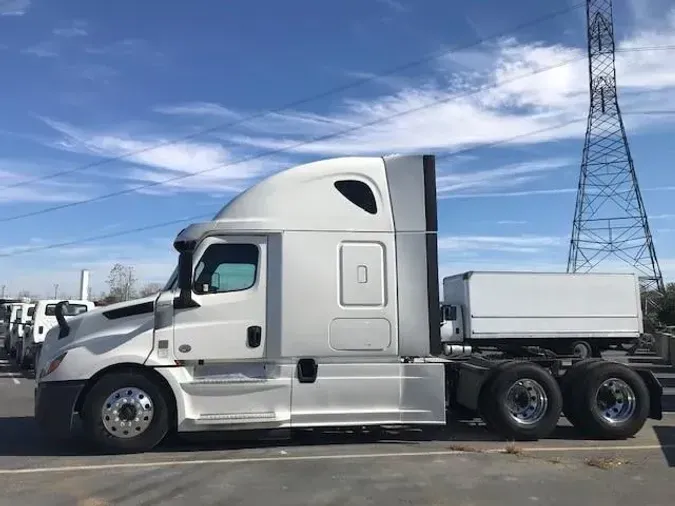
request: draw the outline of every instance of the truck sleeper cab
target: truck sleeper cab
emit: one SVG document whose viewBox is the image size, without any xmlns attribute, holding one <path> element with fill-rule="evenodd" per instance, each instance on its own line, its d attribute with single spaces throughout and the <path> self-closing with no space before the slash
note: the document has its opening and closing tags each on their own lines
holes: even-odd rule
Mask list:
<svg viewBox="0 0 675 506">
<path fill-rule="evenodd" d="M 624 438 L 637 432 L 648 416 L 661 417 L 659 385 L 649 371 L 638 372 L 616 363 L 580 362 L 562 376 L 553 364 L 451 360 L 441 355 L 434 156 L 340 157 L 297 166 L 264 179 L 229 202 L 210 222 L 191 225 L 177 235 L 178 266 L 159 295 L 96 309 L 65 320 L 65 302 L 57 304 L 58 326 L 48 331 L 36 369 L 35 417 L 44 431 L 57 435 L 69 434 L 78 418 L 87 436 L 102 449 L 118 452 L 143 451 L 153 448 L 170 432 L 380 425 L 445 425 L 449 408 L 466 407 L 481 416 L 495 430 L 514 439 L 534 439 L 549 435 L 563 410 L 588 431 Z M 604 391 L 595 421 L 586 423 L 585 395 L 593 395 Z M 633 398 L 630 409 L 613 411 L 622 398 Z"/>
</svg>

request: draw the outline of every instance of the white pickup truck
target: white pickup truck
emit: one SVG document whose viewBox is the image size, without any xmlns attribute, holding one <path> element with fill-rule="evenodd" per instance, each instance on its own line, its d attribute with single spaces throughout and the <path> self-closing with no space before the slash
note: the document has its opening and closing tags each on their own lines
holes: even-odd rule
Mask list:
<svg viewBox="0 0 675 506">
<path fill-rule="evenodd" d="M 62 301 L 59 299 L 43 299 L 36 302 L 31 323 L 26 327 L 23 339 L 23 345 L 17 354 L 16 358 L 19 365 L 22 369 L 27 369 L 35 366 L 42 344 L 47 333 L 51 328 L 57 326 L 56 311 L 57 304 Z M 68 300 L 64 317 L 71 317 L 88 311 L 96 307 L 92 301 L 75 299 L 73 300 Z"/>
<path fill-rule="evenodd" d="M 67 435 L 81 422 L 86 436 L 107 452 L 149 451 L 171 432 L 227 431 L 387 425 L 443 426 L 458 408 L 471 411 L 495 431 L 510 439 L 535 439 L 550 436 L 563 412 L 578 430 L 589 437 L 624 438 L 636 434 L 649 416 L 660 420 L 662 388 L 651 371 L 598 359 L 564 361 L 547 358 L 523 360 L 456 359 L 443 355 L 439 289 L 435 160 L 433 156 L 340 157 L 301 165 L 269 176 L 228 202 L 212 221 L 192 224 L 179 233 L 174 242 L 179 265 L 160 294 L 96 309 L 65 320 L 66 301 L 57 305 L 58 326 L 47 333 L 36 369 L 35 414 L 39 427 L 54 435 Z"/>
</svg>

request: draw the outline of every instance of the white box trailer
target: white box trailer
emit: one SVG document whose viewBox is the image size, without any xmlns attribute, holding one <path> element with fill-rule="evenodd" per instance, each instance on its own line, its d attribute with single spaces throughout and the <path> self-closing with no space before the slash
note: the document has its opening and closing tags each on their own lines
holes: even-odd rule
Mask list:
<svg viewBox="0 0 675 506">
<path fill-rule="evenodd" d="M 37 365 L 34 414 L 41 429 L 56 436 L 69 434 L 79 418 L 86 435 L 103 449 L 117 452 L 147 450 L 159 444 L 169 432 L 228 431 L 383 425 L 442 426 L 461 408 L 468 409 L 498 433 L 511 439 L 538 439 L 552 434 L 562 413 L 587 436 L 622 438 L 634 435 L 649 417 L 660 419 L 662 388 L 651 371 L 602 360 L 563 361 L 549 358 L 518 360 L 453 359 L 443 355 L 439 290 L 435 158 L 431 156 L 341 157 L 302 165 L 268 176 L 226 204 L 213 220 L 188 226 L 175 237 L 178 265 L 160 294 L 96 309 L 65 319 L 66 301 L 57 305 L 58 326 L 47 333 Z"/>
<path fill-rule="evenodd" d="M 639 278 L 633 273 L 595 273 L 573 274 L 549 272 L 497 272 L 471 271 L 444 278 L 442 284 L 444 310 L 441 335 L 445 346 L 464 345 L 479 350 L 483 348 L 516 349 L 529 346 L 547 349 L 562 355 L 575 355 L 580 357 L 599 356 L 600 352 L 613 346 L 632 343 L 643 334 L 643 318 L 641 306 Z"/>
</svg>

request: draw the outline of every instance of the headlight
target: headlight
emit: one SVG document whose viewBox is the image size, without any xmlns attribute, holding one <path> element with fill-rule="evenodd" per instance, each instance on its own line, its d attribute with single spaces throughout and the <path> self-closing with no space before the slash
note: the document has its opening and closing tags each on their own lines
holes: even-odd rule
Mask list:
<svg viewBox="0 0 675 506">
<path fill-rule="evenodd" d="M 67 354 L 67 351 L 62 353 L 50 361 L 45 366 L 41 371 L 39 377 L 41 379 L 55 371 L 60 365 L 64 359 Z"/>
</svg>

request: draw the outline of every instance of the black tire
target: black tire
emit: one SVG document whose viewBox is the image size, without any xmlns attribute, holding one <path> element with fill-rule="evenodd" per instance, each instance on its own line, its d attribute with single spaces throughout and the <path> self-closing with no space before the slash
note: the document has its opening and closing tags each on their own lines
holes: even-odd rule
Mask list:
<svg viewBox="0 0 675 506">
<path fill-rule="evenodd" d="M 571 351 L 572 355 L 578 358 L 582 359 L 586 359 L 595 356 L 595 351 L 593 346 L 587 341 L 580 340 L 572 343 L 571 347 Z M 576 353 L 577 350 L 582 351 L 581 353 Z"/>
<path fill-rule="evenodd" d="M 167 436 L 170 426 L 168 403 L 162 388 L 152 379 L 146 375 L 135 371 L 115 372 L 104 376 L 98 380 L 88 393 L 85 399 L 83 408 L 83 425 L 86 436 L 97 448 L 107 453 L 133 453 L 149 451 L 158 445 Z M 136 436 L 125 438 L 115 436 L 105 428 L 102 412 L 102 408 L 108 397 L 116 391 L 127 387 L 141 390 L 147 393 L 152 402 L 152 417 L 146 430 Z"/>
<path fill-rule="evenodd" d="M 575 386 L 572 397 L 574 404 L 575 425 L 585 436 L 601 439 L 625 439 L 633 436 L 642 429 L 649 415 L 650 403 L 650 397 L 649 390 L 640 376 L 628 366 L 613 362 L 599 361 L 588 366 L 582 375 L 575 380 Z M 634 398 L 634 410 L 628 419 L 611 423 L 603 417 L 602 411 L 595 401 L 600 387 L 604 382 L 613 378 L 621 380 L 632 390 Z"/>
<path fill-rule="evenodd" d="M 555 429 L 559 420 L 563 404 L 562 394 L 558 383 L 549 372 L 537 365 L 526 362 L 515 362 L 514 364 L 504 367 L 493 379 L 486 393 L 486 411 L 494 431 L 511 440 L 529 441 L 536 440 L 549 436 Z M 510 388 L 520 380 L 532 380 L 540 386 L 547 400 L 546 408 L 539 419 L 528 424 L 518 423 L 512 416 L 507 406 L 507 394 Z"/>
<path fill-rule="evenodd" d="M 495 404 L 492 399 L 491 389 L 497 376 L 503 371 L 515 366 L 521 362 L 511 360 L 500 363 L 493 368 L 489 377 L 482 386 L 478 401 L 478 413 L 485 424 L 487 430 L 491 432 L 499 433 L 497 426 L 498 422 L 495 418 L 494 412 Z"/>
<path fill-rule="evenodd" d="M 575 363 L 560 379 L 560 385 L 563 398 L 563 414 L 572 425 L 576 427 L 578 426 L 580 415 L 578 415 L 575 409 L 578 405 L 579 401 L 577 398 L 578 389 L 577 381 L 585 375 L 589 367 L 594 364 L 599 362 L 603 362 L 603 359 L 593 358 L 588 358 Z"/>
</svg>

